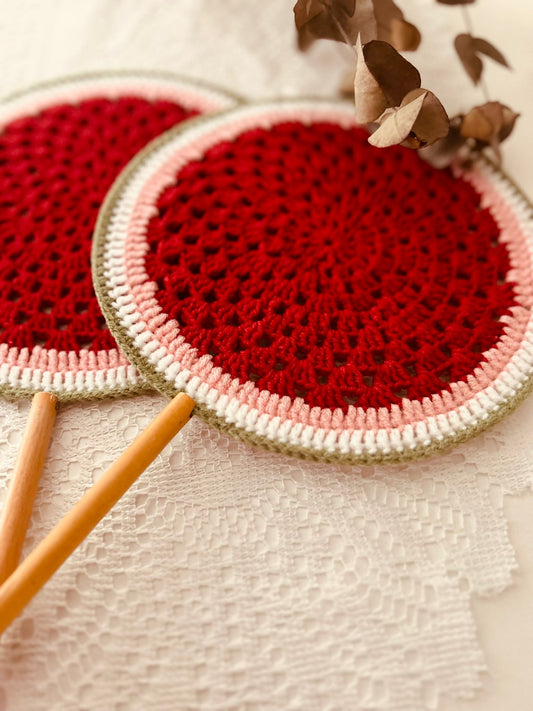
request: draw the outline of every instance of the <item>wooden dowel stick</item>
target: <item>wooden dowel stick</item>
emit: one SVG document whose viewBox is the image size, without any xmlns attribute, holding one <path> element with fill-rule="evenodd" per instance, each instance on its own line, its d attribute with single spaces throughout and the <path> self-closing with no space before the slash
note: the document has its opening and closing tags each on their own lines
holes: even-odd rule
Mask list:
<svg viewBox="0 0 533 711">
<path fill-rule="evenodd" d="M 0 584 L 4 582 L 17 567 L 24 542 L 39 481 L 45 460 L 56 415 L 56 396 L 50 393 L 41 392 L 34 395 L 25 429 L 3 507 L 0 517 Z"/>
<path fill-rule="evenodd" d="M 190 418 L 194 405 L 190 397 L 183 393 L 176 396 L 93 485 L 45 538 L 27 557 L 0 588 L 0 634 L 5 630 L 52 575 L 78 546 Z"/>
</svg>

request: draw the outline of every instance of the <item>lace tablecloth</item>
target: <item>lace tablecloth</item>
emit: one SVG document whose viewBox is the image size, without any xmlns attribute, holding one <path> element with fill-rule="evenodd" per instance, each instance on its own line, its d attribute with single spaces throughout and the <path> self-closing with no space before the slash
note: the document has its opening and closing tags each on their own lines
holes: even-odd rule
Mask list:
<svg viewBox="0 0 533 711">
<path fill-rule="evenodd" d="M 529 524 L 533 472 L 532 399 L 498 426 L 444 456 L 402 466 L 357 468 L 305 463 L 250 448 L 193 419 L 3 636 L 0 647 L 0 709 L 8 711 L 77 709 L 244 710 L 282 709 L 387 711 L 528 709 L 532 684 L 526 667 L 533 651 L 533 624 L 529 608 L 533 582 L 533 533 Z M 334 95 L 349 62 L 343 49 L 323 41 L 304 56 L 295 51 L 290 0 L 256 1 L 86 0 L 82 3 L 25 0 L 3 10 L 0 28 L 1 90 L 5 93 L 74 72 L 114 68 L 161 69 L 208 80 L 247 97 L 312 94 Z M 59 413 L 27 543 L 30 550 L 165 404 L 155 393 L 132 399 L 64 405 Z M 524 114 L 505 152 L 507 170 L 531 196 L 527 131 L 533 114 L 527 4 L 519 1 L 502 13 L 497 0 L 486 0 L 471 11 L 477 33 L 494 41 L 507 55 L 515 72 L 488 66 L 487 81 L 493 95 Z M 403 5 L 426 37 L 418 59 L 425 87 L 434 88 L 452 112 L 484 100 L 463 75 L 451 47 L 454 34 L 463 27 L 460 9 L 421 0 Z M 0 402 L 1 496 L 12 468 L 30 403 Z"/>
</svg>

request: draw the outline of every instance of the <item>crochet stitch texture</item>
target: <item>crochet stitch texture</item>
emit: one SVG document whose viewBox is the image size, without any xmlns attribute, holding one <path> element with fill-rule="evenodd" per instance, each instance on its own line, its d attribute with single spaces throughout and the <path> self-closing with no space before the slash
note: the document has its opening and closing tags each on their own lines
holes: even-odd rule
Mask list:
<svg viewBox="0 0 533 711">
<path fill-rule="evenodd" d="M 407 149 L 378 150 L 370 147 L 347 105 L 301 100 L 242 106 L 172 130 L 141 154 L 121 173 L 100 213 L 93 252 L 95 284 L 102 308 L 124 352 L 153 385 L 170 396 L 182 389 L 197 401 L 196 413 L 222 429 L 261 446 L 304 457 L 349 462 L 392 461 L 426 455 L 471 437 L 517 404 L 531 390 L 533 366 L 533 237 L 529 205 L 504 176 L 483 160 L 466 171 L 436 171 Z"/>
<path fill-rule="evenodd" d="M 182 106 L 166 101 L 151 102 L 141 97 L 131 96 L 113 100 L 105 97 L 51 107 L 34 116 L 23 117 L 8 124 L 0 135 L 0 319 L 2 326 L 2 340 L 11 346 L 31 348 L 36 345 L 68 351 L 84 348 L 96 351 L 117 347 L 94 296 L 90 267 L 90 254 L 92 235 L 98 211 L 107 191 L 125 164 L 156 135 L 194 114 Z"/>
<path fill-rule="evenodd" d="M 292 398 L 301 397 L 308 406 L 347 410 L 349 406 L 388 408 L 406 397 L 419 400 L 448 388 L 450 381 L 465 380 L 502 335 L 502 318 L 514 303 L 513 284 L 504 280 L 509 268 L 507 249 L 498 240 L 499 229 L 488 209 L 480 209 L 480 197 L 470 184 L 427 166 L 414 152 L 399 147 L 383 153 L 369 145 L 364 130 L 321 123 L 306 126 L 286 121 L 270 128 L 246 131 L 231 142 L 222 142 L 182 169 L 157 201 L 157 213 L 147 225 L 146 275 L 158 284 L 156 298 L 165 313 L 180 324 L 180 333 L 201 355 L 210 354 L 214 364 L 242 382 L 253 381 L 258 388 Z"/>
<path fill-rule="evenodd" d="M 0 388 L 5 395 L 28 395 L 37 390 L 52 390 L 63 398 L 124 394 L 149 387 L 120 352 L 100 310 L 92 284 L 90 257 L 94 225 L 105 195 L 120 171 L 139 150 L 165 130 L 199 113 L 234 103 L 222 93 L 169 76 L 120 74 L 89 76 L 38 87 L 0 104 Z"/>
</svg>

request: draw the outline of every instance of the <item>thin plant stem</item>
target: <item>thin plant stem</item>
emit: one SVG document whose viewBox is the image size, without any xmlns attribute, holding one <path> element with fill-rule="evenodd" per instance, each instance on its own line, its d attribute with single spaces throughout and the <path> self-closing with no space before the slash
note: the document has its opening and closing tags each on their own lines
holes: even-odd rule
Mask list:
<svg viewBox="0 0 533 711">
<path fill-rule="evenodd" d="M 346 32 L 336 16 L 332 7 L 330 15 L 336 25 L 346 44 L 350 46 L 357 59 L 357 52 L 356 48 L 352 43 Z"/>
<path fill-rule="evenodd" d="M 470 36 L 474 37 L 474 33 L 472 20 L 468 9 L 465 5 L 461 5 L 461 10 L 462 12 L 466 30 Z M 480 77 L 479 83 L 479 87 L 481 91 L 486 102 L 490 102 L 490 97 L 489 92 L 487 86 L 483 77 Z"/>
<path fill-rule="evenodd" d="M 473 27 L 471 19 L 470 14 L 467 7 L 464 5 L 460 5 L 463 16 L 464 21 L 467 32 L 472 36 L 473 36 Z"/>
</svg>

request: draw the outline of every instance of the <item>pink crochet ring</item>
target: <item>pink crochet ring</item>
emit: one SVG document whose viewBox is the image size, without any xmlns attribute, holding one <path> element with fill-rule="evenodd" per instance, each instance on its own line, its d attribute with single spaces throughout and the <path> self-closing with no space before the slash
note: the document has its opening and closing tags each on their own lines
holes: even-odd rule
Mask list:
<svg viewBox="0 0 533 711">
<path fill-rule="evenodd" d="M 531 388 L 533 361 L 531 305 L 533 301 L 532 228 L 528 203 L 500 172 L 483 160 L 467 170 L 436 171 L 406 148 L 379 150 L 368 145 L 366 133 L 356 125 L 350 105 L 315 101 L 289 101 L 239 107 L 173 130 L 146 149 L 121 174 L 100 213 L 93 252 L 93 273 L 101 307 L 120 346 L 149 382 L 169 396 L 183 390 L 197 401 L 196 413 L 215 425 L 255 444 L 299 456 L 343 462 L 394 461 L 428 454 L 474 435 L 514 406 Z"/>
</svg>

